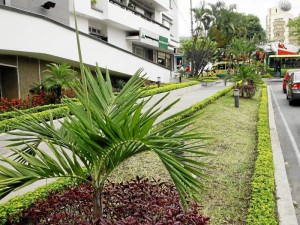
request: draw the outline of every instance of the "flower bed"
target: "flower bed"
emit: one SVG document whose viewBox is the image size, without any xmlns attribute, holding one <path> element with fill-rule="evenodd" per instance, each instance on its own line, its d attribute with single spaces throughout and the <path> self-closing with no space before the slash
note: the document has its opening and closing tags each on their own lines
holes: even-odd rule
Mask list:
<svg viewBox="0 0 300 225">
<path fill-rule="evenodd" d="M 63 192 L 52 192 L 48 197 L 36 202 L 29 208 L 20 212 L 17 219 L 13 216 L 9 217 L 9 223 L 20 224 L 68 224 L 83 224 L 87 225 L 94 224 L 122 224 L 126 225 L 133 224 L 142 224 L 146 225 L 157 224 L 165 225 L 174 224 L 189 224 L 206 225 L 209 219 L 199 214 L 200 206 L 194 203 L 190 204 L 189 211 L 183 212 L 178 195 L 174 186 L 168 183 L 145 179 L 137 178 L 128 182 L 115 183 L 109 182 L 105 187 L 103 198 L 103 203 L 105 204 L 103 220 L 93 221 L 91 208 L 92 209 L 93 190 L 88 184 L 82 184 L 75 186 L 70 186 L 64 189 Z"/>
</svg>

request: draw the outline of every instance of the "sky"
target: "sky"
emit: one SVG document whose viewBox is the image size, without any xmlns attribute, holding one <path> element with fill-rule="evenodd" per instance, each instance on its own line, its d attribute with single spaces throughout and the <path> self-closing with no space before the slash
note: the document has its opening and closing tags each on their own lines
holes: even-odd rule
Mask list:
<svg viewBox="0 0 300 225">
<path fill-rule="evenodd" d="M 232 4 L 237 4 L 237 12 L 242 13 L 255 15 L 259 17 L 261 24 L 264 30 L 266 27 L 266 17 L 268 13 L 268 9 L 274 7 L 278 7 L 279 0 L 222 0 L 228 6 Z M 179 36 L 189 36 L 191 28 L 190 5 L 190 0 L 178 0 L 178 7 L 180 12 L 179 17 Z M 298 16 L 300 12 L 300 0 L 287 0 L 291 3 L 292 9 L 288 12 L 295 16 Z M 192 0 L 192 4 L 193 8 L 199 7 L 200 0 Z M 216 3 L 218 0 L 206 0 L 206 3 Z"/>
</svg>

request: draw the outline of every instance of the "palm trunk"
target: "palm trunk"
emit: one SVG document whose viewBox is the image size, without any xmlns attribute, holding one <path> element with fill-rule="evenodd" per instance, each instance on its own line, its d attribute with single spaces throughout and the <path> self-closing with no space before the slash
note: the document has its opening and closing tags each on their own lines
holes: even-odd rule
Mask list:
<svg viewBox="0 0 300 225">
<path fill-rule="evenodd" d="M 103 218 L 103 211 L 102 194 L 103 188 L 102 186 L 94 189 L 93 198 L 93 219 L 95 220 L 101 218 Z"/>
</svg>

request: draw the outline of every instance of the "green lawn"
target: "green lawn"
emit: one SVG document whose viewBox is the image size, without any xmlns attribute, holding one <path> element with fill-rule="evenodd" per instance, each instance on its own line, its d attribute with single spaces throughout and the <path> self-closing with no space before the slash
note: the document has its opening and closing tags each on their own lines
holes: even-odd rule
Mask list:
<svg viewBox="0 0 300 225">
<path fill-rule="evenodd" d="M 240 99 L 240 108 L 235 108 L 232 92 L 221 98 L 214 103 L 202 109 L 198 119 L 191 129 L 196 129 L 196 132 L 200 132 L 214 138 L 206 140 L 204 151 L 216 154 L 204 160 L 212 167 L 207 172 L 212 178 L 205 182 L 206 190 L 203 194 L 201 205 L 203 205 L 203 214 L 210 217 L 212 225 L 229 224 L 246 224 L 248 202 L 251 197 L 251 181 L 256 154 L 256 128 L 258 108 L 260 99 L 260 90 L 253 99 Z M 168 180 L 170 179 L 163 166 L 152 153 L 146 153 L 130 160 L 125 164 L 120 166 L 119 170 L 109 179 L 117 181 L 123 181 L 134 177 L 137 175 L 147 177 L 154 177 L 155 179 Z"/>
</svg>

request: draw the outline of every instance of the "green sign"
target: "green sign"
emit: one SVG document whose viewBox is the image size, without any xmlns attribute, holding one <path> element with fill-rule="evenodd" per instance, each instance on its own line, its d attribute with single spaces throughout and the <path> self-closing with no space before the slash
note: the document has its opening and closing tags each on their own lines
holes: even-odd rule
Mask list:
<svg viewBox="0 0 300 225">
<path fill-rule="evenodd" d="M 166 49 L 167 51 L 168 47 L 168 38 L 161 36 L 159 36 L 159 48 L 164 49 Z"/>
</svg>

